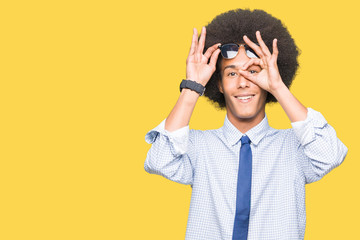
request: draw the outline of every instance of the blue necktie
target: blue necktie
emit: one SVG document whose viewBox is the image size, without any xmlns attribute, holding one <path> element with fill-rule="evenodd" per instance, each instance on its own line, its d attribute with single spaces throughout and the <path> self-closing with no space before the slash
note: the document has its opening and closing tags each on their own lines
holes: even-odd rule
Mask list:
<svg viewBox="0 0 360 240">
<path fill-rule="evenodd" d="M 250 140 L 245 134 L 241 139 L 241 144 L 239 164 L 238 177 L 237 185 L 236 208 L 235 219 L 233 231 L 233 240 L 247 240 L 248 234 L 250 207 L 251 186 L 252 166 L 252 154 L 250 144 Z"/>
</svg>

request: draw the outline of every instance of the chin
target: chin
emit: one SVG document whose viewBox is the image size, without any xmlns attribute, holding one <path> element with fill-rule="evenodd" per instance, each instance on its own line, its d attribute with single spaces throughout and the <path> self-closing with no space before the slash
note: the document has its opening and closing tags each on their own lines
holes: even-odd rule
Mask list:
<svg viewBox="0 0 360 240">
<path fill-rule="evenodd" d="M 246 108 L 240 109 L 239 108 L 231 110 L 232 109 L 227 109 L 228 113 L 233 117 L 240 121 L 251 121 L 260 118 L 262 119 L 265 115 L 262 110 L 263 109 L 258 109 L 253 107 L 250 109 Z"/>
<path fill-rule="evenodd" d="M 253 113 L 240 113 L 242 114 L 237 114 L 236 117 L 237 119 L 242 120 L 250 120 L 254 119 L 257 115 Z"/>
</svg>

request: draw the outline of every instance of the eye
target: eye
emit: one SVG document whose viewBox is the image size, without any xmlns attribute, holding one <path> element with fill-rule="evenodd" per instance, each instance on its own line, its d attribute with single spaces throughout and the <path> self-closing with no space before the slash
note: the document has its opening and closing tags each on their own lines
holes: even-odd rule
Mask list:
<svg viewBox="0 0 360 240">
<path fill-rule="evenodd" d="M 254 65 L 252 66 L 248 69 L 248 72 L 251 74 L 256 74 L 260 72 L 261 72 L 262 69 L 258 66 Z"/>
<path fill-rule="evenodd" d="M 236 76 L 238 74 L 235 72 L 231 72 L 226 75 L 230 76 Z"/>
</svg>

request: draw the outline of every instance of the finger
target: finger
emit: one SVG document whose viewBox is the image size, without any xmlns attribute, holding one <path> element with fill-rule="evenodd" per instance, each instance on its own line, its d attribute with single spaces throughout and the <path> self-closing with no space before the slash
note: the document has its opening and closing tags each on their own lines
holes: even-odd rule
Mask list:
<svg viewBox="0 0 360 240">
<path fill-rule="evenodd" d="M 276 64 L 277 60 L 279 51 L 278 50 L 277 44 L 277 40 L 276 37 L 273 41 L 273 47 L 272 62 L 273 60 Z"/>
<path fill-rule="evenodd" d="M 260 58 L 265 56 L 263 52 L 259 46 L 253 42 L 245 35 L 244 35 L 243 39 L 248 46 L 251 47 Z"/>
<path fill-rule="evenodd" d="M 218 49 L 218 47 L 220 44 L 221 43 L 216 43 L 218 44 L 215 44 L 207 49 L 204 55 L 206 59 L 205 59 L 206 61 L 210 58 L 214 51 Z"/>
<path fill-rule="evenodd" d="M 256 37 L 259 44 L 261 48 L 265 55 L 265 56 L 269 57 L 271 56 L 271 52 L 270 51 L 264 42 L 261 36 L 260 31 L 256 31 Z"/>
<path fill-rule="evenodd" d="M 247 70 L 248 67 L 254 64 L 254 61 L 257 59 L 251 58 L 250 60 L 245 63 L 242 67 L 242 70 Z"/>
<path fill-rule="evenodd" d="M 221 53 L 220 49 L 216 49 L 211 56 L 209 65 L 214 68 L 215 71 L 216 68 L 216 64 L 220 51 Z"/>
<path fill-rule="evenodd" d="M 256 76 L 255 76 L 247 71 L 239 70 L 241 71 L 239 71 L 241 75 L 255 84 L 257 84 L 257 80 Z"/>
<path fill-rule="evenodd" d="M 202 27 L 202 29 L 199 41 L 197 52 L 198 53 L 202 54 L 204 49 L 206 34 L 206 28 L 204 27 Z"/>
<path fill-rule="evenodd" d="M 189 53 L 189 56 L 194 55 L 194 54 L 196 50 L 197 45 L 197 41 L 198 37 L 197 36 L 197 31 L 195 27 L 193 30 L 193 32 L 192 41 Z"/>
<path fill-rule="evenodd" d="M 255 65 L 259 65 L 263 70 L 265 67 L 265 66 L 262 60 L 260 59 L 251 58 L 251 59 L 242 66 L 242 70 L 247 70 L 250 66 Z"/>
</svg>

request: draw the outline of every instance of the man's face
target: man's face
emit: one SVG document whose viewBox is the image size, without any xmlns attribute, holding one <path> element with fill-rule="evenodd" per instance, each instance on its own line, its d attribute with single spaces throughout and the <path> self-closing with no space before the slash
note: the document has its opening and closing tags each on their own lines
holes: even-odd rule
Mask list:
<svg viewBox="0 0 360 240">
<path fill-rule="evenodd" d="M 239 71 L 244 64 L 251 59 L 246 55 L 244 46 L 241 46 L 238 55 L 232 59 L 222 59 L 220 72 L 221 71 L 222 80 L 219 84 L 220 91 L 224 94 L 226 104 L 227 114 L 230 121 L 241 122 L 254 122 L 259 123 L 265 116 L 265 105 L 267 92 L 259 87 L 259 86 L 253 83 L 242 76 Z M 261 71 L 261 66 L 253 65 L 246 70 L 253 74 L 256 74 Z"/>
</svg>

